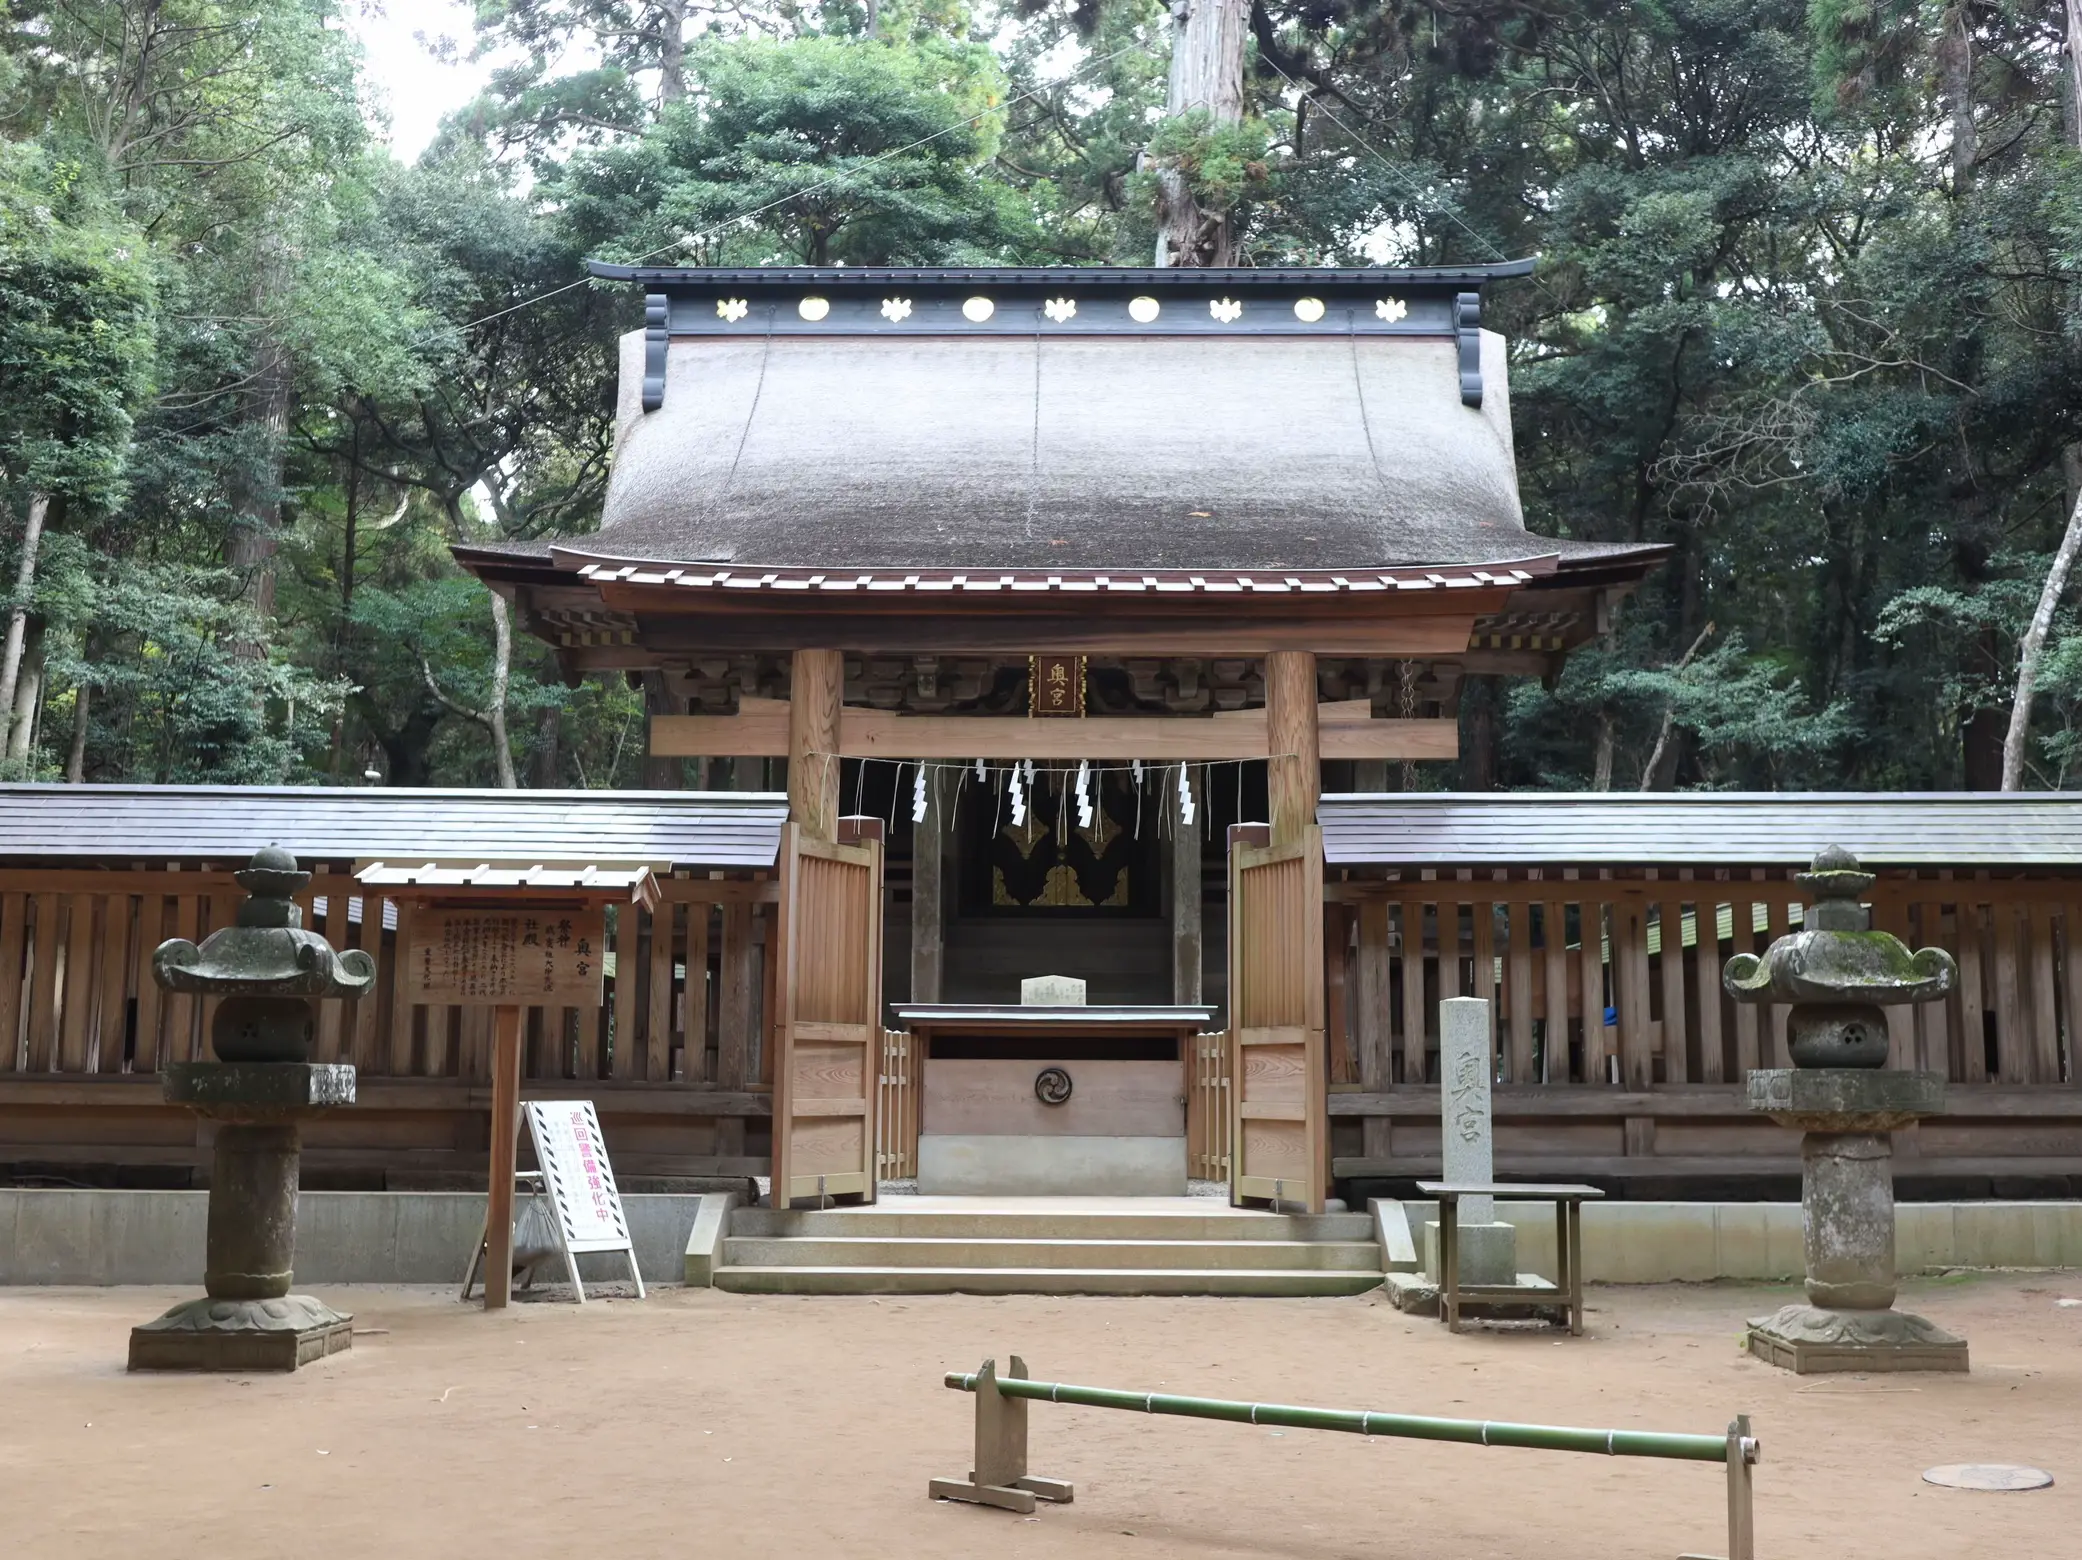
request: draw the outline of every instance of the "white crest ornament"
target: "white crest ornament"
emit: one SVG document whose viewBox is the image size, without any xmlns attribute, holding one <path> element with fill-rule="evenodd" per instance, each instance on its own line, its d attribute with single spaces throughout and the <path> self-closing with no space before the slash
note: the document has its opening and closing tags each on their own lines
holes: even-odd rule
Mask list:
<svg viewBox="0 0 2082 1560">
<path fill-rule="evenodd" d="M 1312 297 L 1304 297 L 1296 301 L 1293 307 L 1293 311 L 1297 319 L 1305 323 L 1316 323 L 1324 317 L 1325 306 L 1322 300 Z"/>
<path fill-rule="evenodd" d="M 1136 323 L 1147 324 L 1154 322 L 1160 315 L 1160 305 L 1155 298 L 1144 295 L 1132 299 L 1127 307 L 1131 317 Z"/>
<path fill-rule="evenodd" d="M 723 320 L 734 323 L 744 319 L 749 311 L 748 301 L 740 298 L 718 299 L 716 303 L 716 314 Z"/>
<path fill-rule="evenodd" d="M 994 302 L 987 297 L 973 296 L 964 301 L 962 308 L 963 316 L 973 323 L 984 323 L 991 319 L 994 313 Z"/>
<path fill-rule="evenodd" d="M 1076 313 L 1076 304 L 1074 300 L 1065 298 L 1047 300 L 1044 305 L 1044 313 L 1052 322 L 1063 323 L 1074 317 Z"/>
<path fill-rule="evenodd" d="M 1211 316 L 1220 323 L 1232 323 L 1240 317 L 1243 311 L 1243 305 L 1236 300 L 1224 298 L 1210 301 L 1209 307 Z"/>
<path fill-rule="evenodd" d="M 880 310 L 882 317 L 892 322 L 900 322 L 909 317 L 912 311 L 912 305 L 909 299 L 891 298 L 882 301 Z"/>
<path fill-rule="evenodd" d="M 814 323 L 824 320 L 828 315 L 830 306 L 828 300 L 821 297 L 811 296 L 801 300 L 798 306 L 799 316 L 805 321 Z"/>
<path fill-rule="evenodd" d="M 1377 300 L 1375 307 L 1376 317 L 1385 322 L 1394 322 L 1403 319 L 1407 313 L 1407 306 L 1404 300 L 1397 298 Z"/>
</svg>

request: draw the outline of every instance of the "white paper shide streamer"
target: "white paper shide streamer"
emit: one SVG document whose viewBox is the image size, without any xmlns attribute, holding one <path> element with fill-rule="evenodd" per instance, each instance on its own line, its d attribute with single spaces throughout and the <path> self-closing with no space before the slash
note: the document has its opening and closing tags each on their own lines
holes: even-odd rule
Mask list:
<svg viewBox="0 0 2082 1560">
<path fill-rule="evenodd" d="M 1192 827 L 1195 823 L 1197 809 L 1189 771 L 1185 766 L 1181 764 L 1179 773 L 1180 823 L 1182 827 Z"/>
<path fill-rule="evenodd" d="M 927 814 L 927 782 L 926 767 L 921 764 L 916 768 L 912 804 L 912 820 L 915 824 L 925 821 Z"/>
<path fill-rule="evenodd" d="M 1080 829 L 1090 830 L 1094 826 L 1095 809 L 1091 793 L 1091 781 L 1089 761 L 1080 761 L 1075 780 Z"/>
</svg>

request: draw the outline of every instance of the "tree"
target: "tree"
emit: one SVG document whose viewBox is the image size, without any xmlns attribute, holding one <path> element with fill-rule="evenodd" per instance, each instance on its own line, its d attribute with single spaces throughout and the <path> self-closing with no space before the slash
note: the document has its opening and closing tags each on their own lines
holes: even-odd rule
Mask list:
<svg viewBox="0 0 2082 1560">
<path fill-rule="evenodd" d="M 146 392 L 153 326 L 153 289 L 140 235 L 100 204 L 74 168 L 56 163 L 37 148 L 0 142 L 0 491 L 25 515 L 4 642 L 0 647 L 0 739 L 14 721 L 16 697 L 44 530 L 54 504 L 80 515 L 108 510 L 121 502 L 135 407 Z"/>
<path fill-rule="evenodd" d="M 637 140 L 576 155 L 549 191 L 577 245 L 621 256 L 670 254 L 686 264 L 744 264 L 786 259 L 808 264 L 934 263 L 985 257 L 1020 229 L 1019 215 L 1004 190 L 976 176 L 996 152 L 995 106 L 1004 86 L 986 51 L 974 47 L 925 49 L 814 37 L 779 43 L 759 40 L 704 44 L 691 54 L 694 94 Z"/>
</svg>

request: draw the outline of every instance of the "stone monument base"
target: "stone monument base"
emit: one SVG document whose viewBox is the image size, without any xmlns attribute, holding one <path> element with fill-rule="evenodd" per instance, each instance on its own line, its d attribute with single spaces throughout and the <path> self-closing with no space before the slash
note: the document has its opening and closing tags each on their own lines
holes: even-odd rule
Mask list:
<svg viewBox="0 0 2082 1560">
<path fill-rule="evenodd" d="M 194 1299 L 179 1304 L 154 1321 L 131 1330 L 127 1368 L 132 1371 L 169 1370 L 220 1371 L 291 1371 L 352 1347 L 351 1315 L 337 1312 L 313 1297 L 293 1295 L 255 1300 Z"/>
<path fill-rule="evenodd" d="M 1458 1249 L 1461 1284 L 1471 1285 L 1510 1284 L 1516 1280 L 1516 1226 L 1506 1222 L 1462 1223 L 1458 1227 Z M 1434 1285 L 1442 1281 L 1442 1258 L 1439 1221 L 1427 1221 L 1424 1226 L 1424 1271 Z"/>
<path fill-rule="evenodd" d="M 1806 1304 L 1790 1304 L 1769 1316 L 1750 1320 L 1747 1338 L 1749 1352 L 1768 1363 L 1802 1374 L 1853 1372 L 1968 1371 L 1968 1343 L 1911 1313 L 1889 1310 L 1830 1310 Z"/>
<path fill-rule="evenodd" d="M 1465 1318 L 1495 1321 L 1537 1321 L 1567 1325 L 1568 1308 L 1555 1283 L 1536 1274 L 1520 1273 L 1507 1280 L 1524 1292 L 1524 1300 L 1463 1299 L 1462 1311 Z M 1440 1284 L 1436 1278 L 1417 1272 L 1392 1272 L 1386 1275 L 1384 1289 L 1392 1307 L 1407 1314 L 1426 1317 L 1439 1316 Z"/>
</svg>

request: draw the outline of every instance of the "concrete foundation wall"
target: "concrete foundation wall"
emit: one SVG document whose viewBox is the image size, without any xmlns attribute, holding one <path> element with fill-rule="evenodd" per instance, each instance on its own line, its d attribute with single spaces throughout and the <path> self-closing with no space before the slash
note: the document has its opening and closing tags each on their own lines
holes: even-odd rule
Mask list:
<svg viewBox="0 0 2082 1560">
<path fill-rule="evenodd" d="M 202 1284 L 208 1193 L 204 1191 L 0 1189 L 0 1285 Z M 484 1222 L 483 1194 L 306 1192 L 300 1194 L 294 1264 L 297 1287 L 342 1283 L 453 1284 L 459 1286 Z M 682 1282 L 688 1237 L 702 1200 L 700 1195 L 634 1195 L 623 1198 L 645 1284 Z M 627 1279 L 627 1264 L 618 1254 L 580 1256 L 581 1273 L 589 1280 Z"/>
<path fill-rule="evenodd" d="M 201 1284 L 207 1203 L 204 1192 L 31 1189 L 0 1189 L 0 1285 Z M 1797 1204 L 1615 1203 L 1587 1205 L 1584 1215 L 1585 1270 L 1591 1281 L 1631 1283 L 1795 1278 L 1802 1271 L 1802 1232 Z M 341 1283 L 459 1284 L 484 1217 L 481 1193 L 306 1193 L 300 1197 L 295 1264 L 299 1287 Z M 1903 1204 L 1897 1208 L 1898 1267 L 1903 1274 L 1958 1268 L 2082 1268 L 2082 1201 Z M 624 1198 L 645 1283 L 680 1283 L 687 1272 L 688 1241 L 704 1198 L 696 1195 L 632 1195 Z M 1498 1203 L 1497 1218 L 1517 1226 L 1519 1269 L 1550 1275 L 1554 1272 L 1552 1208 L 1544 1203 Z M 1415 1267 L 1406 1232 L 1437 1216 L 1435 1204 L 1376 1204 L 1377 1224 L 1405 1232 L 1389 1266 Z M 624 1277 L 619 1258 L 590 1256 L 579 1259 L 588 1280 Z"/>
<path fill-rule="evenodd" d="M 1583 1262 L 1587 1281 L 1615 1283 L 1797 1279 L 1804 1271 L 1801 1210 L 1798 1204 L 1634 1202 L 1586 1203 L 1583 1213 Z M 2031 1268 L 2082 1267 L 2082 1201 L 1897 1204 L 1897 1270 L 1903 1275 L 1957 1268 Z M 1518 1227 L 1517 1265 L 1523 1271 L 1554 1275 L 1554 1218 L 1552 1204 L 1498 1202 L 1496 1218 Z M 1411 1230 L 1438 1216 L 1435 1203 L 1412 1200 L 1401 1204 Z"/>
</svg>

